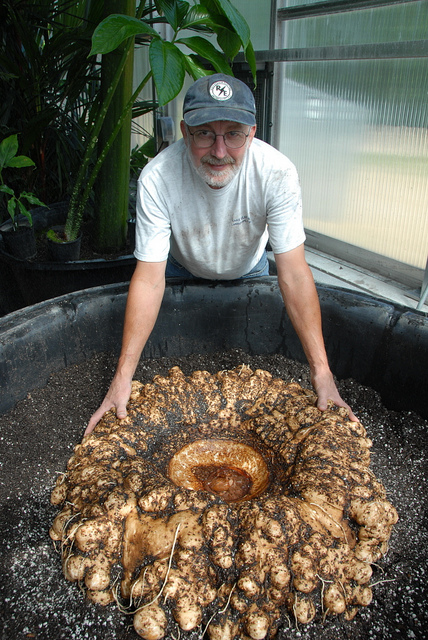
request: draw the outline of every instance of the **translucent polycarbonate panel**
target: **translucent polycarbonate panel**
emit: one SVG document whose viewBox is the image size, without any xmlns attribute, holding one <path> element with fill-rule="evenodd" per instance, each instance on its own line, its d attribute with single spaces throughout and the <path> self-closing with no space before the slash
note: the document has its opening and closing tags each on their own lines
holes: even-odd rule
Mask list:
<svg viewBox="0 0 428 640">
<path fill-rule="evenodd" d="M 250 28 L 251 39 L 254 50 L 265 50 L 269 49 L 271 21 L 271 2 L 274 0 L 233 0 L 232 3 L 244 17 Z"/>
<path fill-rule="evenodd" d="M 428 4 L 426 0 L 412 2 L 332 14 L 284 21 L 281 25 L 282 48 L 300 48 L 305 47 L 400 42 L 426 39 L 428 31 Z"/>
<path fill-rule="evenodd" d="M 392 59 L 388 60 L 370 60 L 280 63 L 276 69 L 280 79 L 277 106 L 275 145 L 294 161 L 299 172 L 302 186 L 305 226 L 309 229 L 420 268 L 425 268 L 428 246 L 428 126 L 426 99 L 428 88 L 428 59 Z"/>
</svg>

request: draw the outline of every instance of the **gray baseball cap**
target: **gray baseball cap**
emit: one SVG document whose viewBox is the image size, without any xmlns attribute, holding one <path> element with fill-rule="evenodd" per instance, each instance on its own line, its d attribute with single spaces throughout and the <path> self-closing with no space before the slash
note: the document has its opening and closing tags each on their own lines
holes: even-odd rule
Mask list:
<svg viewBox="0 0 428 640">
<path fill-rule="evenodd" d="M 256 124 L 255 114 L 256 110 L 254 97 L 249 87 L 235 77 L 223 74 L 215 74 L 200 78 L 190 87 L 185 96 L 183 107 L 183 119 L 188 126 L 195 126 L 216 121 L 232 121 L 252 126 Z"/>
</svg>

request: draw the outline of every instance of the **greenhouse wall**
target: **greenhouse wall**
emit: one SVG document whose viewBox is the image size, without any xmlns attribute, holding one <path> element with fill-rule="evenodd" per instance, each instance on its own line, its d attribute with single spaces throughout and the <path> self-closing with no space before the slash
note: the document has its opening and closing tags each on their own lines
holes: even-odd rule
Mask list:
<svg viewBox="0 0 428 640">
<path fill-rule="evenodd" d="M 252 42 L 254 50 L 262 50 L 269 49 L 271 45 L 271 38 L 274 37 L 275 23 L 275 2 L 270 0 L 232 0 L 232 3 L 244 17 L 250 28 Z"/>
<path fill-rule="evenodd" d="M 428 28 L 428 3 L 421 1 L 383 3 L 372 0 L 369 7 L 350 11 L 351 6 L 365 3 L 344 1 L 340 2 L 279 2 L 276 56 L 264 56 L 275 60 L 276 85 L 273 144 L 291 158 L 298 168 L 302 186 L 305 226 L 310 230 L 422 269 L 426 266 L 428 243 L 428 65 L 426 39 Z M 321 3 L 325 10 L 334 9 L 334 13 L 321 15 L 315 11 Z"/>
</svg>

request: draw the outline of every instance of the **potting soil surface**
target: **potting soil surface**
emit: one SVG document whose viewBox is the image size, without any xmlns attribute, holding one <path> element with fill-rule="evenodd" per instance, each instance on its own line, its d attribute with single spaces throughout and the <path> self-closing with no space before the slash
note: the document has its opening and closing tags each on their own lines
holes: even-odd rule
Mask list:
<svg viewBox="0 0 428 640">
<path fill-rule="evenodd" d="M 86 423 L 103 398 L 114 371 L 116 360 L 111 354 L 101 354 L 82 364 L 69 367 L 51 377 L 46 387 L 32 392 L 9 413 L 0 417 L 1 482 L 0 487 L 0 564 L 1 640 L 137 640 L 131 617 L 120 613 L 114 604 L 104 607 L 88 603 L 76 584 L 67 582 L 62 573 L 60 557 L 47 533 L 58 510 L 50 504 L 50 495 L 58 473 L 63 472 L 76 444 L 81 440 Z M 278 640 L 304 638 L 308 640 L 361 640 L 420 639 L 428 637 L 428 573 L 427 569 L 428 549 L 428 422 L 414 413 L 387 411 L 376 392 L 352 380 L 338 382 L 341 397 L 352 407 L 373 441 L 371 469 L 387 488 L 387 496 L 399 513 L 399 520 L 393 531 L 388 552 L 373 569 L 373 600 L 370 606 L 361 609 L 352 621 L 330 616 L 304 626 L 285 619 L 277 635 Z M 262 368 L 287 381 L 293 379 L 310 389 L 309 367 L 279 356 L 252 356 L 236 350 L 226 353 L 170 359 L 142 360 L 134 377 L 142 382 L 148 382 L 157 374 L 165 375 L 172 366 L 179 365 L 186 375 L 201 369 L 213 372 L 246 363 L 253 369 Z M 201 638 L 201 629 L 181 635 L 181 640 Z"/>
</svg>

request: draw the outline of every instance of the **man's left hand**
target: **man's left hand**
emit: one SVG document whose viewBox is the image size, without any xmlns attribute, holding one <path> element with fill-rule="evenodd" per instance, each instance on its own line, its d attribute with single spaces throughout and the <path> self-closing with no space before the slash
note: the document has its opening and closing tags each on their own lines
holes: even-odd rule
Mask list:
<svg viewBox="0 0 428 640">
<path fill-rule="evenodd" d="M 346 408 L 348 411 L 350 420 L 358 422 L 358 419 L 353 412 L 349 405 L 342 400 L 335 383 L 331 371 L 327 371 L 320 374 L 312 374 L 311 379 L 315 390 L 318 396 L 317 407 L 322 411 L 327 409 L 329 400 L 333 401 L 335 405 Z"/>
</svg>

